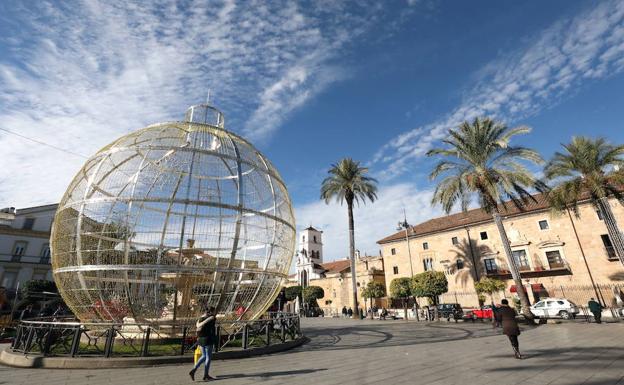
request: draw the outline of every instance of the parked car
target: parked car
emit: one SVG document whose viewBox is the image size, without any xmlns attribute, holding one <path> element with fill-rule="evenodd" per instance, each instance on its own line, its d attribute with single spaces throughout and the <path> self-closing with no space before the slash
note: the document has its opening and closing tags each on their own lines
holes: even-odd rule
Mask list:
<svg viewBox="0 0 624 385">
<path fill-rule="evenodd" d="M 579 308 L 572 302 L 563 298 L 545 298 L 531 306 L 531 311 L 537 318 L 561 318 L 566 319 L 575 318 L 579 312 Z"/>
<path fill-rule="evenodd" d="M 492 319 L 493 317 L 493 309 L 491 305 L 485 305 L 480 309 L 476 309 L 472 311 L 476 318 L 479 319 Z"/>
<path fill-rule="evenodd" d="M 464 314 L 463 310 L 460 304 L 456 303 L 450 304 L 438 304 L 438 314 L 440 318 L 445 318 L 449 321 L 452 317 L 456 321 L 463 318 Z"/>
</svg>

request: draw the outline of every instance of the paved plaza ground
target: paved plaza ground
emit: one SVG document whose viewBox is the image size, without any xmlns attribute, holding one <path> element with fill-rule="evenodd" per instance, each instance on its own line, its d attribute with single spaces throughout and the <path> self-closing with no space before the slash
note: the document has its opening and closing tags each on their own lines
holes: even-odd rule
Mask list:
<svg viewBox="0 0 624 385">
<path fill-rule="evenodd" d="M 305 332 L 311 339 L 308 344 L 285 353 L 245 359 L 214 362 L 211 372 L 219 377 L 219 384 L 380 384 L 429 384 L 581 384 L 596 385 L 624 383 L 624 323 L 596 325 L 577 322 L 546 326 L 524 330 L 520 338 L 521 348 L 526 357 L 523 361 L 514 359 L 508 341 L 488 324 L 476 323 L 421 323 L 400 321 L 361 321 L 341 319 L 306 319 L 301 322 Z M 0 384 L 42 384 L 46 385 L 69 384 L 189 384 L 188 365 L 177 365 L 148 368 L 92 370 L 68 370 L 18 369 L 0 366 Z"/>
</svg>

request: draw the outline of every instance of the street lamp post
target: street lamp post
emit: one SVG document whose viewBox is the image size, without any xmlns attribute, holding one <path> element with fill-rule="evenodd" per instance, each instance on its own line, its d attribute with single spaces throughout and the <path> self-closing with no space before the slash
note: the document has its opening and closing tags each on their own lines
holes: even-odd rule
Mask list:
<svg viewBox="0 0 624 385">
<path fill-rule="evenodd" d="M 407 245 L 408 254 L 410 269 L 410 277 L 414 276 L 412 260 L 411 250 L 409 241 L 409 237 L 408 230 L 410 226 L 407 221 L 406 218 L 405 209 L 404 211 L 404 219 L 403 221 L 398 223 L 397 231 L 404 229 L 405 233 L 405 237 Z M 416 318 L 418 321 L 418 317 L 416 314 Z M 416 301 L 414 297 L 414 302 Z"/>
<path fill-rule="evenodd" d="M 412 261 L 411 251 L 409 241 L 408 230 L 410 226 L 405 217 L 404 221 L 398 223 L 397 231 L 404 229 L 405 233 L 405 237 L 407 245 L 408 253 L 410 268 L 410 275 L 412 276 L 414 275 Z"/>
</svg>

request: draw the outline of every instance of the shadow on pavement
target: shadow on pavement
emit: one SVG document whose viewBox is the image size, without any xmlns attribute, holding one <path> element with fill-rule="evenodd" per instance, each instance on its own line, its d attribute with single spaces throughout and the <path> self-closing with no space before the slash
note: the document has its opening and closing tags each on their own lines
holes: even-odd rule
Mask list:
<svg viewBox="0 0 624 385">
<path fill-rule="evenodd" d="M 344 325 L 322 328 L 313 327 L 304 329 L 306 336 L 310 337 L 312 341 L 297 349 L 301 351 L 317 350 L 337 350 L 412 345 L 453 341 L 465 339 L 497 336 L 501 335 L 501 329 L 494 329 L 488 325 L 453 325 L 433 323 L 425 324 L 409 324 L 417 327 L 402 327 L 398 324 L 390 328 L 386 325 Z"/>
<path fill-rule="evenodd" d="M 217 379 L 231 379 L 238 378 L 261 377 L 274 377 L 281 376 L 296 375 L 313 373 L 328 370 L 326 369 L 304 369 L 300 370 L 280 371 L 269 372 L 253 373 L 245 373 L 221 375 Z"/>
</svg>

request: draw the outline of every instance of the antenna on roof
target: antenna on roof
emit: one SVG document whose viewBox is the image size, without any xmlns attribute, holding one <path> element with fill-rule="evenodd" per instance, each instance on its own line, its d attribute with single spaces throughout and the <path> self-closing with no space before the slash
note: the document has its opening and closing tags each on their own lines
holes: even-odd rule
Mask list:
<svg viewBox="0 0 624 385">
<path fill-rule="evenodd" d="M 211 92 L 210 88 L 208 88 L 206 100 L 206 104 L 210 105 L 210 97 Z"/>
</svg>

